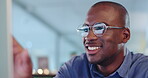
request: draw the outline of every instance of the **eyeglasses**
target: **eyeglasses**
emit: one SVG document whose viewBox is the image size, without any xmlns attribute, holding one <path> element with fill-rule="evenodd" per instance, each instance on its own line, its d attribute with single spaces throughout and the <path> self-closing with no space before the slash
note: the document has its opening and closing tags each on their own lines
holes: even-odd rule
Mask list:
<svg viewBox="0 0 148 78">
<path fill-rule="evenodd" d="M 81 37 L 86 37 L 88 34 L 90 30 L 91 28 L 92 30 L 96 36 L 101 36 L 105 33 L 108 28 L 115 29 L 122 29 L 127 27 L 120 27 L 108 26 L 104 23 L 97 23 L 92 26 L 84 25 L 83 25 L 77 28 L 77 32 L 81 32 L 79 33 L 83 36 Z"/>
</svg>

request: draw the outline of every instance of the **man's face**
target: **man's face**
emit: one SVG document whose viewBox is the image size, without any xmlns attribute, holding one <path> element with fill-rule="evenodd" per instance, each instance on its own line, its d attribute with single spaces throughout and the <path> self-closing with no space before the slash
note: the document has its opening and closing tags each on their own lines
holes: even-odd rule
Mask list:
<svg viewBox="0 0 148 78">
<path fill-rule="evenodd" d="M 96 36 L 92 30 L 90 30 L 88 35 L 85 37 L 83 37 L 83 44 L 84 44 L 87 56 L 89 62 L 95 64 L 102 64 L 106 62 L 110 62 L 108 61 L 112 59 L 115 57 L 117 57 L 120 51 L 121 43 L 122 43 L 121 40 L 121 35 L 122 29 L 107 29 L 105 33 L 100 37 Z M 108 25 L 108 26 L 123 27 L 123 20 L 121 16 L 119 16 L 119 12 L 114 9 L 114 8 L 106 6 L 101 6 L 99 7 L 91 8 L 88 13 L 85 23 L 86 24 L 90 26 L 92 26 L 96 23 L 98 23 L 102 22 Z"/>
</svg>

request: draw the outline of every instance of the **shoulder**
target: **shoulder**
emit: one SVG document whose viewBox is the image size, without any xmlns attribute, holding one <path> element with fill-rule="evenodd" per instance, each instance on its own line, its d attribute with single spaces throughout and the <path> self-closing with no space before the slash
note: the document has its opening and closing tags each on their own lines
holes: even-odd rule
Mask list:
<svg viewBox="0 0 148 78">
<path fill-rule="evenodd" d="M 84 68 L 83 64 L 84 66 L 87 62 L 87 58 L 85 53 L 82 54 L 78 56 L 76 56 L 71 59 L 62 66 L 60 68 L 55 78 L 71 78 L 72 77 L 73 78 L 77 75 L 73 75 L 78 73 L 75 73 L 80 71 L 78 70 L 83 70 L 83 66 Z"/>
<path fill-rule="evenodd" d="M 145 55 L 141 53 L 135 53 L 131 52 L 131 56 L 132 60 L 133 63 L 137 63 L 140 64 L 141 63 L 148 64 L 148 56 Z"/>
<path fill-rule="evenodd" d="M 82 54 L 78 56 L 76 56 L 71 59 L 67 62 L 64 64 L 69 65 L 73 65 L 71 66 L 79 65 L 79 64 L 87 62 L 87 58 L 85 53 Z"/>
<path fill-rule="evenodd" d="M 82 54 L 78 56 L 76 56 L 74 57 L 64 64 L 66 67 L 70 69 L 71 72 L 71 70 L 75 71 L 79 71 L 80 69 L 81 67 L 81 69 L 85 67 L 86 67 L 86 66 L 88 63 L 88 61 L 85 53 Z"/>
<path fill-rule="evenodd" d="M 132 58 L 131 56 L 132 60 L 131 68 L 133 71 L 132 72 L 136 75 L 143 78 L 147 78 L 148 77 L 147 72 L 148 74 L 148 56 L 145 55 L 140 53 L 131 53 Z"/>
</svg>

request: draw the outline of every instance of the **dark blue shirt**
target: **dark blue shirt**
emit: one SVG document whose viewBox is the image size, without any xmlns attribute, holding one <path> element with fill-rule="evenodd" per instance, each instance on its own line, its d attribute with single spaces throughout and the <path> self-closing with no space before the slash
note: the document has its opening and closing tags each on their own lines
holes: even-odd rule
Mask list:
<svg viewBox="0 0 148 78">
<path fill-rule="evenodd" d="M 148 78 L 148 56 L 146 56 L 142 54 L 139 53 L 135 54 L 131 52 L 130 53 L 127 49 L 126 54 L 124 60 L 122 64 L 115 72 L 111 74 L 107 77 L 105 77 L 97 71 L 96 66 L 95 64 L 91 64 L 88 62 L 87 57 L 85 53 L 79 56 L 77 56 L 73 58 L 69 61 L 64 64 L 60 69 L 57 74 L 55 78 Z"/>
</svg>

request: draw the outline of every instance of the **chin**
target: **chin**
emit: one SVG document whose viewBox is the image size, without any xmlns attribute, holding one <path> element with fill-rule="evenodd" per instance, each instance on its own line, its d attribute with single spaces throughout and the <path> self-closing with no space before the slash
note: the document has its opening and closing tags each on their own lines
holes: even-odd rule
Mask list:
<svg viewBox="0 0 148 78">
<path fill-rule="evenodd" d="M 90 61 L 89 59 L 89 63 L 94 64 L 98 64 L 98 62 L 96 61 Z"/>
<path fill-rule="evenodd" d="M 89 63 L 94 64 L 101 64 L 103 61 L 101 59 L 97 58 L 93 57 L 95 58 L 88 56 L 87 56 Z"/>
</svg>

